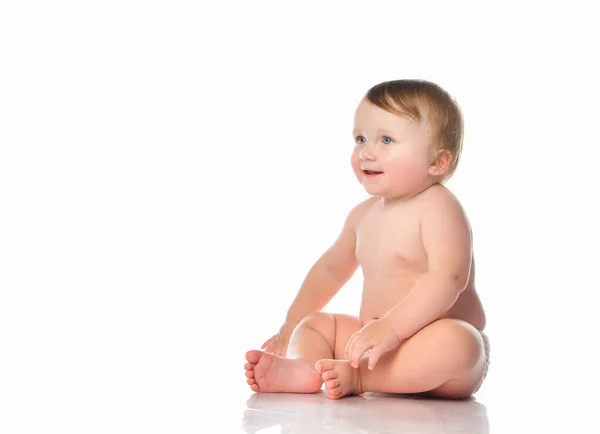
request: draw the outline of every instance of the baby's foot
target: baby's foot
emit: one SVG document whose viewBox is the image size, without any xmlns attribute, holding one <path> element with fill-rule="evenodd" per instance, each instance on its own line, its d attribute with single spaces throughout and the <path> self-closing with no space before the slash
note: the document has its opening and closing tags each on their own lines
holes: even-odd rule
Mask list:
<svg viewBox="0 0 600 434">
<path fill-rule="evenodd" d="M 319 391 L 322 385 L 322 379 L 309 364 L 301 360 L 295 359 L 289 359 L 261 351 L 257 350 L 251 350 L 246 353 L 246 360 L 249 362 L 245 364 L 247 382 L 254 392 L 278 392 L 301 393 L 313 393 Z"/>
<path fill-rule="evenodd" d="M 316 371 L 321 375 L 322 379 L 325 383 L 325 393 L 328 398 L 333 399 L 338 399 L 344 396 L 352 394 L 357 395 L 362 393 L 358 368 L 352 368 L 347 360 L 340 360 L 324 359 L 316 362 L 315 367 Z"/>
</svg>

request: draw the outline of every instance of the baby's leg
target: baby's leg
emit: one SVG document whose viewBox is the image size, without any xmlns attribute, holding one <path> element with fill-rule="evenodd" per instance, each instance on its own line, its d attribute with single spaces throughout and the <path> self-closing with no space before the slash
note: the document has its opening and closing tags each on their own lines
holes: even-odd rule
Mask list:
<svg viewBox="0 0 600 434">
<path fill-rule="evenodd" d="M 345 347 L 350 337 L 361 328 L 360 320 L 356 317 L 350 315 L 338 314 L 317 313 L 309 316 L 299 323 L 291 337 L 286 357 L 304 360 L 312 367 L 314 367 L 315 362 L 324 358 L 335 359 L 344 358 Z"/>
<path fill-rule="evenodd" d="M 337 375 L 338 381 L 337 387 L 329 389 L 326 382 L 327 397 L 336 398 L 352 393 L 373 392 L 408 394 L 424 393 L 428 395 L 446 398 L 462 398 L 470 396 L 479 384 L 485 368 L 485 355 L 484 346 L 480 333 L 471 325 L 463 321 L 451 319 L 441 319 L 425 327 L 403 343 L 397 349 L 383 355 L 373 371 L 367 369 L 368 360 L 366 356 L 362 358 L 358 369 L 351 368 L 347 361 L 321 360 L 317 363 L 317 369 L 325 380 L 325 375 Z"/>
<path fill-rule="evenodd" d="M 346 343 L 351 335 L 360 329 L 361 325 L 358 318 L 347 315 L 335 315 L 323 313 L 318 313 L 307 317 L 300 322 L 292 334 L 285 358 L 257 350 L 252 350 L 246 353 L 247 362 L 245 366 L 247 381 L 253 391 L 258 392 L 275 392 L 312 393 L 321 389 L 323 378 L 314 370 L 314 363 L 318 360 L 325 358 L 331 359 L 343 356 Z"/>
</svg>

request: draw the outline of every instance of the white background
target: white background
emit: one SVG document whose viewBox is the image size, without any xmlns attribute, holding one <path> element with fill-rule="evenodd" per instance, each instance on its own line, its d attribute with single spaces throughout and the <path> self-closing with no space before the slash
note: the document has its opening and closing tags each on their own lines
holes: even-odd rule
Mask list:
<svg viewBox="0 0 600 434">
<path fill-rule="evenodd" d="M 350 169 L 352 119 L 356 105 L 368 88 L 384 79 L 421 78 L 437 82 L 456 98 L 465 116 L 465 146 L 459 170 L 448 185 L 464 204 L 474 230 L 478 288 L 487 313 L 494 358 L 489 381 L 478 398 L 487 405 L 493 432 L 501 432 L 514 413 L 535 425 L 541 416 L 579 421 L 588 405 L 585 392 L 598 389 L 595 352 L 598 281 L 598 110 L 597 23 L 583 2 L 483 6 L 462 2 L 331 2 L 209 2 L 200 7 L 196 2 L 5 2 L 0 7 L 0 425 L 2 432 L 67 431 L 78 432 L 199 431 L 210 397 L 244 393 L 243 354 L 276 332 L 307 270 L 336 237 L 348 210 L 365 196 Z M 361 278 L 359 272 L 326 309 L 357 314 Z"/>
</svg>

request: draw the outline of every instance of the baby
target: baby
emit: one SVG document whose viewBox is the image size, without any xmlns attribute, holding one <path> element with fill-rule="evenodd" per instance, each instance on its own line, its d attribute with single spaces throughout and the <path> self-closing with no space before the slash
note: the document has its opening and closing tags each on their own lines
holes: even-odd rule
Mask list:
<svg viewBox="0 0 600 434">
<path fill-rule="evenodd" d="M 326 397 L 333 399 L 369 392 L 416 394 L 453 399 L 469 397 L 478 390 L 487 373 L 489 361 L 489 343 L 484 331 L 486 321 L 485 314 L 474 284 L 475 272 L 470 224 L 457 198 L 443 185 L 456 170 L 462 148 L 463 124 L 461 111 L 448 93 L 434 83 L 416 80 L 397 80 L 378 84 L 368 91 L 356 110 L 353 134 L 355 145 L 351 160 L 354 173 L 370 197 L 357 205 L 350 211 L 336 240 L 311 268 L 297 294 L 278 333 L 263 344 L 260 350 L 247 351 L 245 367 L 247 382 L 254 392 L 314 393 L 324 385 Z M 359 316 L 320 312 L 360 266 L 364 276 L 363 290 Z"/>
</svg>

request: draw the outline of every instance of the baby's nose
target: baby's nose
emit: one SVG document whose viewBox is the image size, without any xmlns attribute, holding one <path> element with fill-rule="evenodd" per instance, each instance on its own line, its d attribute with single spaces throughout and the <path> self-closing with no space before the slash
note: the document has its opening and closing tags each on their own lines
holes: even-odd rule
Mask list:
<svg viewBox="0 0 600 434">
<path fill-rule="evenodd" d="M 359 157 L 362 160 L 369 161 L 373 161 L 375 160 L 375 156 L 374 155 L 371 151 L 366 148 L 360 152 Z"/>
</svg>

